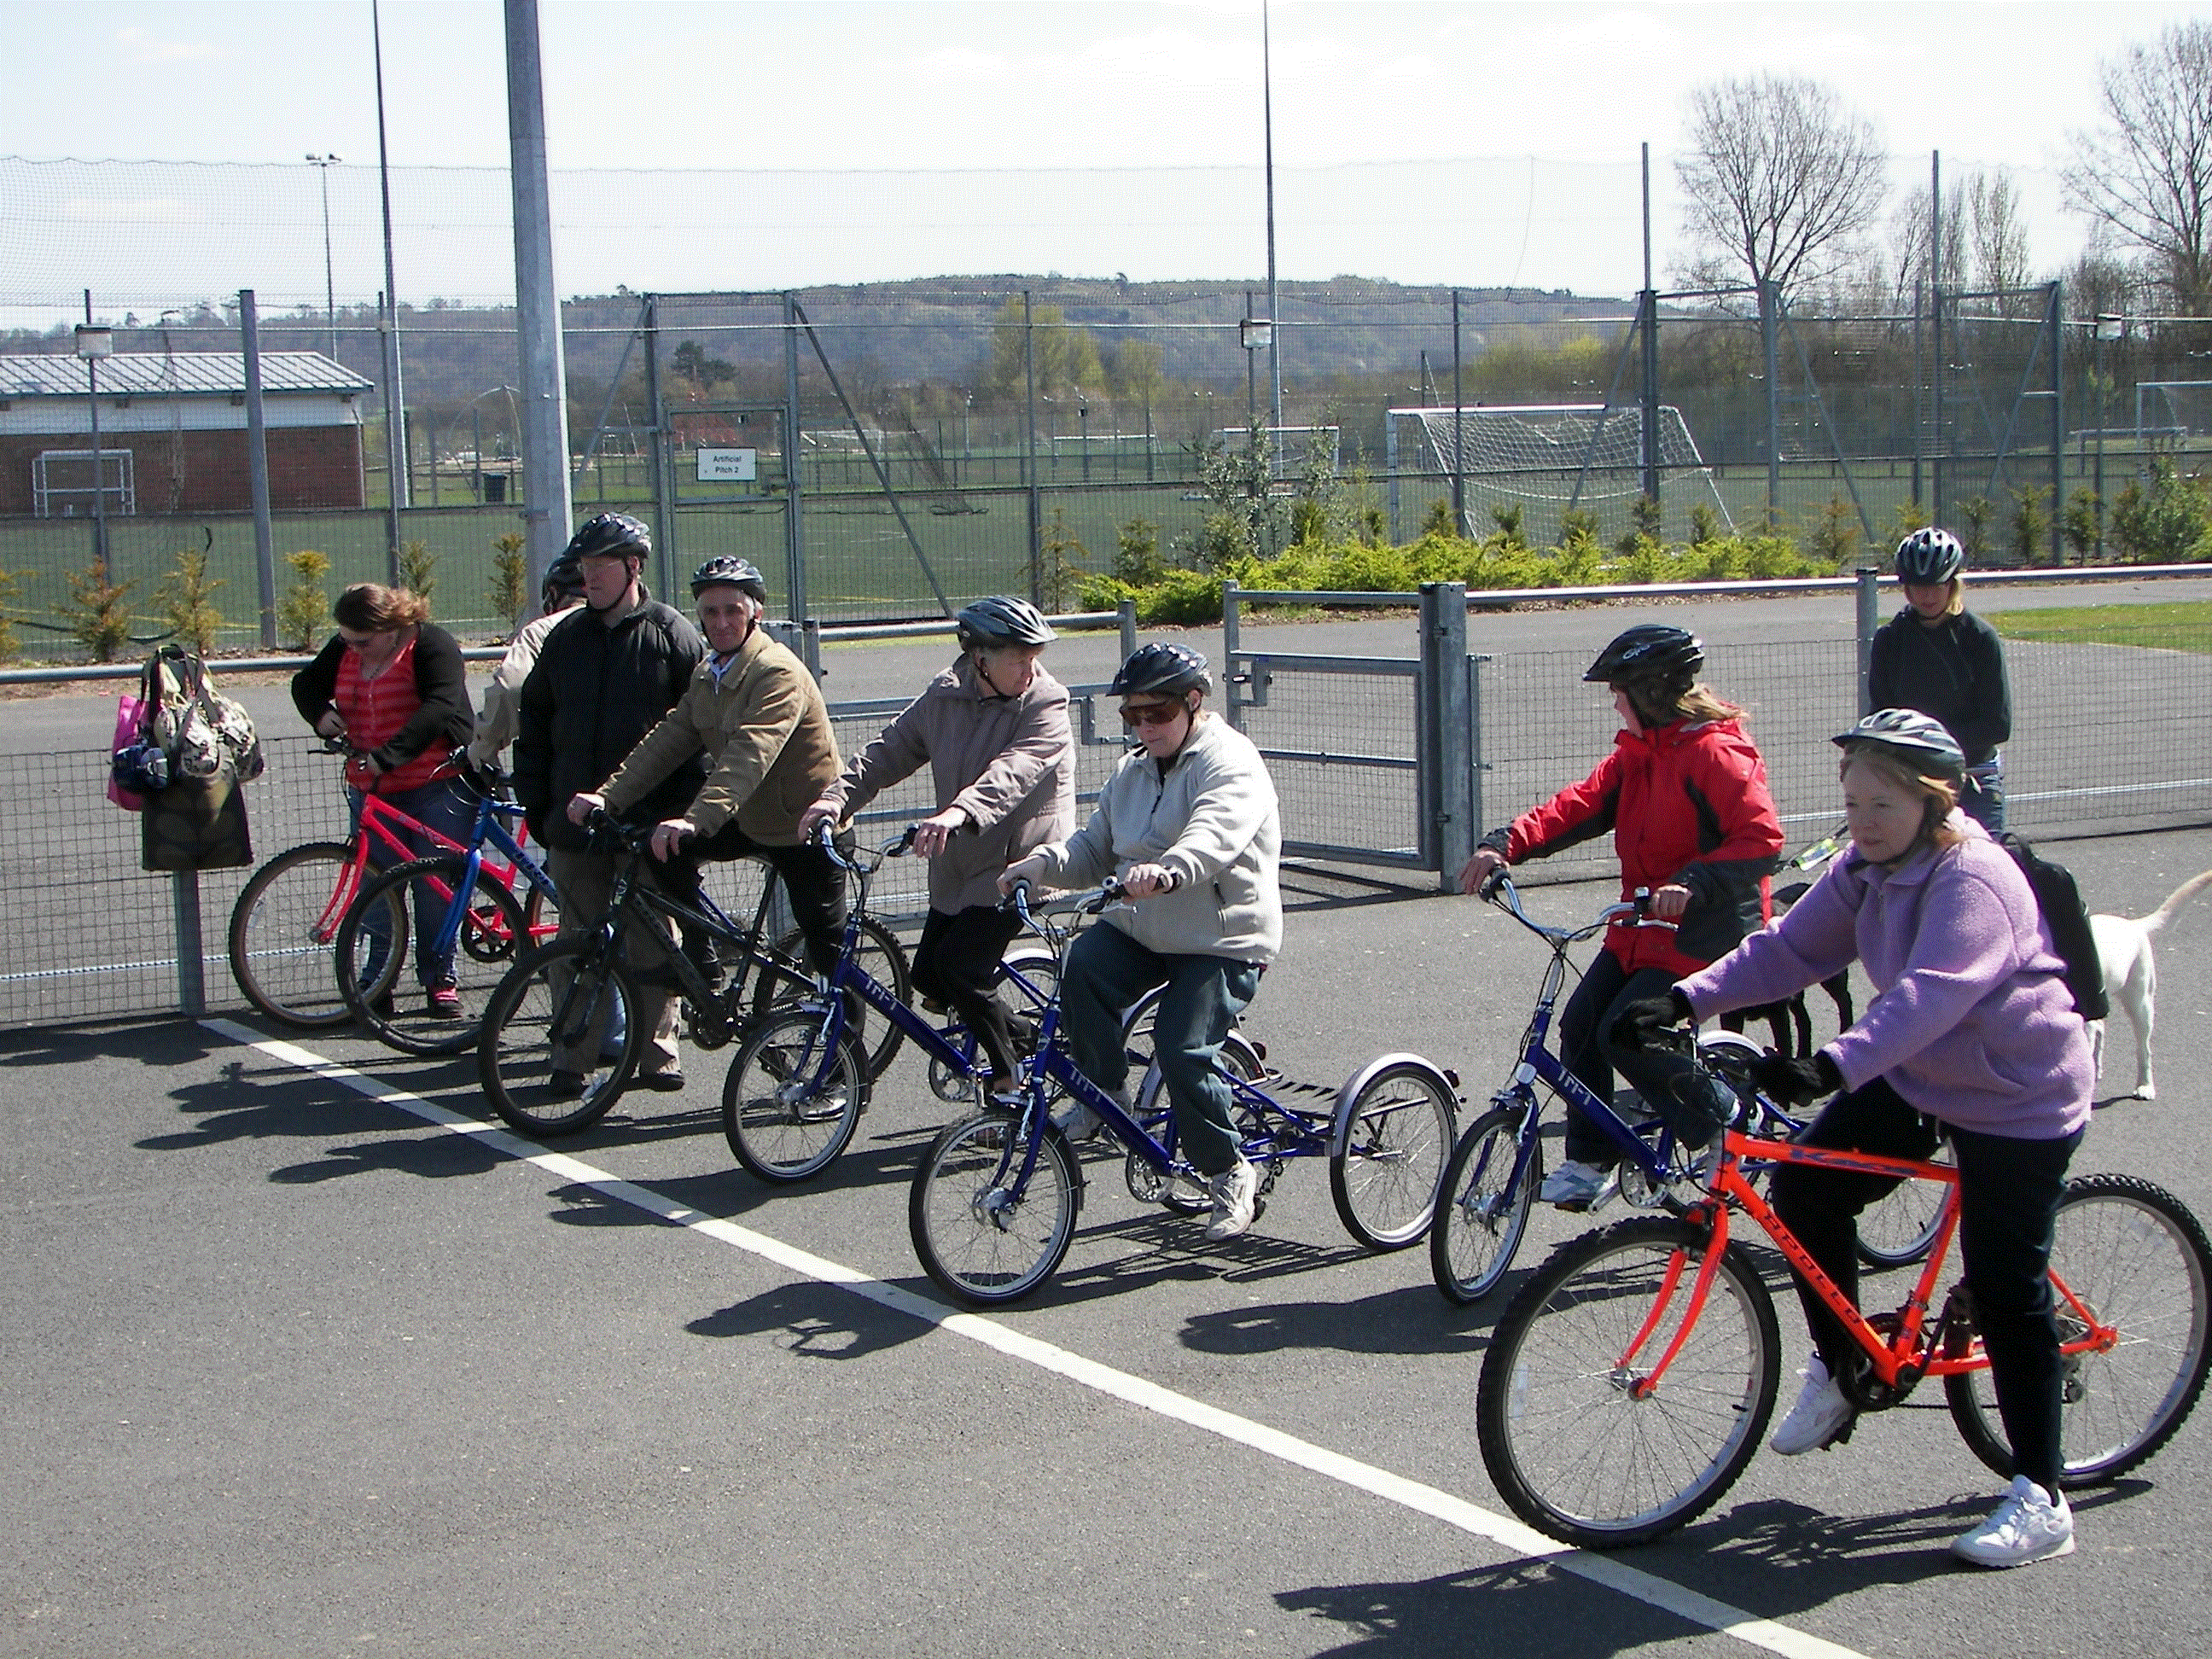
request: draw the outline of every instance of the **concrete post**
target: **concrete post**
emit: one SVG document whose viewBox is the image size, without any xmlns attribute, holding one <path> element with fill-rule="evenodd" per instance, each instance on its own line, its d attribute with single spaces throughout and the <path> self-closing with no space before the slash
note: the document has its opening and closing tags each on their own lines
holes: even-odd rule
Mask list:
<svg viewBox="0 0 2212 1659">
<path fill-rule="evenodd" d="M 1242 704 L 1239 685 L 1235 674 L 1235 658 L 1241 648 L 1240 582 L 1230 579 L 1223 583 L 1222 607 L 1223 657 L 1221 666 L 1224 716 L 1232 727 L 1242 730 Z"/>
<path fill-rule="evenodd" d="M 1476 837 L 1470 733 L 1469 679 L 1467 667 L 1466 587 L 1461 583 L 1424 583 L 1421 587 L 1417 756 L 1423 817 L 1423 849 L 1437 872 L 1439 890 L 1452 891 L 1461 868 L 1472 855 Z"/>
<path fill-rule="evenodd" d="M 537 591 L 572 535 L 564 349 L 553 262 L 537 0 L 504 0 L 518 334 L 520 436 L 523 463 L 523 516 L 532 592 Z"/>
<path fill-rule="evenodd" d="M 267 453 L 255 291 L 249 289 L 240 290 L 240 313 L 246 393 L 250 497 L 253 519 L 259 614 L 259 642 L 265 651 L 276 647 L 276 587 Z"/>
<path fill-rule="evenodd" d="M 1856 705 L 1861 717 L 1873 712 L 1870 701 L 1869 680 L 1871 653 L 1874 636 L 1880 626 L 1878 583 L 1881 572 L 1879 567 L 1862 566 L 1856 569 L 1857 694 Z"/>
</svg>

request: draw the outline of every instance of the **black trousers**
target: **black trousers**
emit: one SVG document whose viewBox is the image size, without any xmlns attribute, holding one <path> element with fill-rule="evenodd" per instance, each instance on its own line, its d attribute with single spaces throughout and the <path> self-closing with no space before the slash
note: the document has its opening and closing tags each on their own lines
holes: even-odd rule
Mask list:
<svg viewBox="0 0 2212 1659">
<path fill-rule="evenodd" d="M 2019 1470 L 2049 1491 L 2055 1491 L 2061 1464 L 2062 1364 L 2047 1273 L 2057 1206 L 2080 1132 L 2056 1139 L 2025 1139 L 1954 1127 L 1948 1130 L 1960 1172 L 1960 1246 L 2001 1416 Z M 1771 1189 L 1773 1209 L 1831 1279 L 1855 1304 L 1859 1299 L 1856 1218 L 1899 1184 L 1894 1178 L 1785 1164 L 1773 1173 Z M 1906 1158 L 1926 1158 L 1938 1144 L 1938 1128 L 1881 1079 L 1832 1099 L 1802 1139 L 1806 1144 Z M 1861 1352 L 1826 1304 L 1800 1279 L 1799 1291 L 1816 1347 L 1832 1376 Z"/>
<path fill-rule="evenodd" d="M 840 955 L 847 913 L 844 874 L 819 845 L 772 846 L 754 841 L 731 822 L 710 836 L 692 838 L 680 858 L 658 868 L 670 892 L 694 901 L 700 886 L 699 864 L 708 861 L 725 862 L 749 855 L 764 858 L 781 876 L 811 967 L 825 976 L 834 970 Z"/>
<path fill-rule="evenodd" d="M 1612 952 L 1601 950 L 1558 1017 L 1558 1051 L 1563 1066 L 1601 1100 L 1610 1101 L 1614 1091 L 1616 1067 L 1654 1105 L 1668 1099 L 1673 1073 L 1686 1067 L 1634 1051 L 1618 1050 L 1604 1039 L 1618 1014 L 1632 1001 L 1665 995 L 1676 976 L 1666 969 L 1652 968 L 1629 972 Z M 1566 1158 L 1601 1168 L 1612 1168 L 1620 1156 L 1613 1139 L 1571 1104 L 1565 1125 Z"/>
<path fill-rule="evenodd" d="M 972 906 L 954 913 L 930 909 L 911 963 L 914 987 L 925 998 L 951 1006 L 975 1037 L 996 1082 L 1011 1086 L 1017 1067 L 1006 1006 L 994 991 L 999 963 L 1007 946 L 1023 926 L 1018 915 L 991 906 Z"/>
</svg>

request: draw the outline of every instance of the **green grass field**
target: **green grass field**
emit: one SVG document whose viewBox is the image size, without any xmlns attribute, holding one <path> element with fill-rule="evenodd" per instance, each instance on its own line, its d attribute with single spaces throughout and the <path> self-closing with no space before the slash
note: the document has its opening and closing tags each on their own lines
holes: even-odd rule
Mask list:
<svg viewBox="0 0 2212 1659">
<path fill-rule="evenodd" d="M 2095 643 L 2212 653 L 2212 600 L 1978 612 L 2007 639 L 2061 643 Z"/>
</svg>

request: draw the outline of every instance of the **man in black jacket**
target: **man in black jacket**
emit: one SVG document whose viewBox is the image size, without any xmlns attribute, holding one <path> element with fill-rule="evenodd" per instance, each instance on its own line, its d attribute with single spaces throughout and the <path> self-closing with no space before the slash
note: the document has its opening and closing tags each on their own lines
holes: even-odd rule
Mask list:
<svg viewBox="0 0 2212 1659">
<path fill-rule="evenodd" d="M 604 917 L 611 890 L 614 858 L 590 850 L 585 830 L 569 823 L 564 809 L 574 795 L 596 789 L 680 698 L 706 648 L 695 626 L 678 611 L 645 595 L 641 572 L 651 550 L 649 531 L 635 517 L 606 513 L 579 528 L 567 550 L 582 566 L 586 601 L 548 635 L 519 698 L 514 784 L 533 836 L 547 848 L 549 867 L 562 897 L 562 933 L 582 932 Z M 641 985 L 635 1015 L 651 1034 L 639 1062 L 639 1083 L 657 1090 L 682 1089 L 675 1003 L 664 988 Z M 695 757 L 663 781 L 635 809 L 655 821 L 682 814 L 708 774 L 703 757 Z M 554 1089 L 580 1093 L 588 1066 L 581 1056 L 554 1054 Z"/>
</svg>

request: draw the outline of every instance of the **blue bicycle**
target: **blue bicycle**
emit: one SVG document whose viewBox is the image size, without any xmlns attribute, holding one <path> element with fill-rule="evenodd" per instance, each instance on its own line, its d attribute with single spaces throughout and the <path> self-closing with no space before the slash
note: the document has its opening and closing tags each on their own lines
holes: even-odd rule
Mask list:
<svg viewBox="0 0 2212 1659">
<path fill-rule="evenodd" d="M 1077 1069 L 1068 1051 L 1057 1000 L 1044 1009 L 1018 1111 L 992 1107 L 943 1129 L 917 1169 L 908 1198 L 909 1231 L 918 1259 L 934 1284 L 969 1305 L 1005 1304 L 1028 1294 L 1055 1273 L 1073 1238 L 1085 1187 L 1081 1166 L 1064 1133 L 1049 1121 L 1051 1103 L 1063 1094 L 1089 1107 L 1127 1152 L 1123 1174 L 1133 1197 L 1191 1213 L 1209 1206 L 1204 1179 L 1177 1154 L 1174 1125 L 1157 1065 L 1148 1066 L 1133 1109 L 1126 1111 Z M 1260 1168 L 1263 1195 L 1287 1160 L 1325 1157 L 1340 1216 L 1353 1236 L 1373 1249 L 1402 1249 L 1426 1232 L 1459 1103 L 1453 1075 L 1415 1054 L 1387 1054 L 1366 1063 L 1334 1091 L 1270 1073 L 1258 1048 L 1233 1036 L 1222 1052 L 1247 1158 Z M 1124 901 L 1117 881 L 1055 905 L 1090 917 Z M 1050 940 L 1055 930 L 1030 904 L 1024 887 L 1011 900 L 1032 933 Z"/>
</svg>

